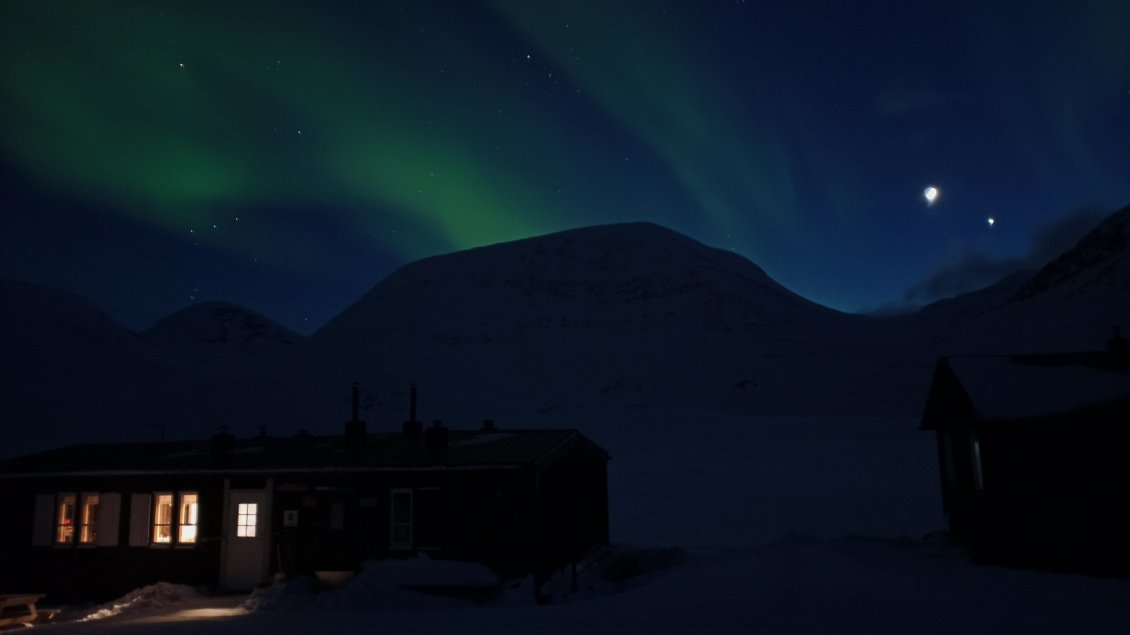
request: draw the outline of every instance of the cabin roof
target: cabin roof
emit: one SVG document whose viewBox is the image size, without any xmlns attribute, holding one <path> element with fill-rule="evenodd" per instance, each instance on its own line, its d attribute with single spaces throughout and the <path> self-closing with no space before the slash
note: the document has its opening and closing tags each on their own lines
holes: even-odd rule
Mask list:
<svg viewBox="0 0 1130 635">
<path fill-rule="evenodd" d="M 220 460 L 214 452 L 214 439 L 152 443 L 130 443 L 75 445 L 0 461 L 0 477 L 85 473 L 117 474 L 142 473 L 377 471 L 400 470 L 509 468 L 540 465 L 553 462 L 559 453 L 580 443 L 596 456 L 607 459 L 607 453 L 577 431 L 568 429 L 536 430 L 448 430 L 446 450 L 429 450 L 424 435 L 411 436 L 401 433 L 367 434 L 363 444 L 346 442 L 343 436 L 314 436 L 305 434 L 282 438 L 268 437 L 233 439 Z"/>
<path fill-rule="evenodd" d="M 1096 407 L 1130 401 L 1130 367 L 1124 355 L 1101 353 L 951 357 L 940 360 L 931 392 L 958 389 L 962 391 L 975 416 L 982 421 L 1027 419 L 1053 417 Z M 939 395 L 940 399 L 931 399 L 927 404 L 949 401 L 960 397 Z M 953 381 L 940 381 L 945 369 L 951 372 Z M 927 412 L 923 420 L 931 420 L 935 413 Z"/>
</svg>

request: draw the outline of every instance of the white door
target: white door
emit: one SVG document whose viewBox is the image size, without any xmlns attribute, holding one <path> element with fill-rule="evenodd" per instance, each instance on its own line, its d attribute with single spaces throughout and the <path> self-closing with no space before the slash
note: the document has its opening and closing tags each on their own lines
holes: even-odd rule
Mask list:
<svg viewBox="0 0 1130 635">
<path fill-rule="evenodd" d="M 241 591 L 250 590 L 263 581 L 267 574 L 269 539 L 269 514 L 266 491 L 260 490 L 230 490 L 224 530 L 226 549 L 224 575 L 221 586 L 226 591 Z"/>
</svg>

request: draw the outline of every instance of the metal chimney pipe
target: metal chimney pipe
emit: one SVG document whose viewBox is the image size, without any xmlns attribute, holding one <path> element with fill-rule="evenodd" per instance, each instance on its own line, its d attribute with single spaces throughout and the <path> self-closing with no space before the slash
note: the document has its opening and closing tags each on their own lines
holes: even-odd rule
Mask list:
<svg viewBox="0 0 1130 635">
<path fill-rule="evenodd" d="M 422 431 L 422 427 L 421 423 L 417 421 L 417 386 L 413 382 L 410 386 L 410 410 L 408 419 L 403 422 L 402 430 L 404 434 L 411 437 L 418 437 Z"/>
</svg>

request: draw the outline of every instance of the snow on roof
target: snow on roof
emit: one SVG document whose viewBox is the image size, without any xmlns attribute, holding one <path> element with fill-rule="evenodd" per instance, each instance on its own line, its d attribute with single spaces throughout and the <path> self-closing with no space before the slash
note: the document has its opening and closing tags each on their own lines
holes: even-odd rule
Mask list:
<svg viewBox="0 0 1130 635">
<path fill-rule="evenodd" d="M 548 459 L 565 443 L 583 438 L 575 429 L 527 429 L 490 432 L 452 429 L 446 451 L 434 452 L 426 449 L 424 436 L 414 437 L 397 433 L 368 435 L 362 446 L 347 445 L 342 437 L 307 437 L 234 439 L 220 464 L 213 456 L 211 440 L 175 441 L 165 443 L 78 445 L 0 461 L 0 478 L 11 475 L 73 473 L 107 473 L 130 474 L 153 473 L 294 471 L 298 472 L 379 470 L 494 469 L 532 465 Z"/>
<path fill-rule="evenodd" d="M 1016 419 L 1058 415 L 1101 404 L 1130 398 L 1130 370 L 1123 367 L 1097 364 L 1081 358 L 1072 360 L 1033 356 L 985 356 L 981 357 L 950 358 L 949 365 L 960 381 L 975 409 L 983 419 Z"/>
</svg>

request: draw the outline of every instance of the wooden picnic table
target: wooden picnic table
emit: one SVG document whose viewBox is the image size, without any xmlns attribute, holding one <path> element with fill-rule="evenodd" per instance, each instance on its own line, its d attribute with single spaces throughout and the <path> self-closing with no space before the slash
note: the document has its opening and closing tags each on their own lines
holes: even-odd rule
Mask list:
<svg viewBox="0 0 1130 635">
<path fill-rule="evenodd" d="M 54 617 L 57 611 L 51 610 L 43 611 L 37 610 L 36 604 L 45 594 L 0 594 L 0 628 L 17 625 L 24 625 L 49 620 Z"/>
</svg>

